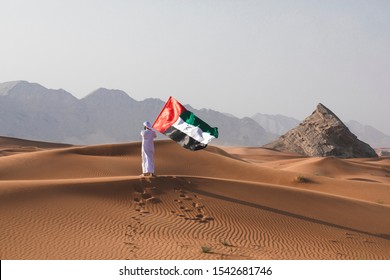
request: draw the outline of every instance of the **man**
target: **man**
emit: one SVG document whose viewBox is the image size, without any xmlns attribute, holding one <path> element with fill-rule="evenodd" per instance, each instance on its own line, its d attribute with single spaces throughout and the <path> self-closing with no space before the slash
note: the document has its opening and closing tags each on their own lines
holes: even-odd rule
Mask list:
<svg viewBox="0 0 390 280">
<path fill-rule="evenodd" d="M 148 120 L 143 123 L 144 127 L 144 130 L 140 133 L 142 137 L 142 175 L 145 176 L 154 176 L 154 138 L 158 137 L 157 136 L 156 133 L 153 129 L 151 124 Z"/>
</svg>

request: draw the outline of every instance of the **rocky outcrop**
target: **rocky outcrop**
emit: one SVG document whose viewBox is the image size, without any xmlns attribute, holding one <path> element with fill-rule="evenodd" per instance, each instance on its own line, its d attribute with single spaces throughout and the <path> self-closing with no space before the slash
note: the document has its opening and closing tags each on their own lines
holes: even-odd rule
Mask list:
<svg viewBox="0 0 390 280">
<path fill-rule="evenodd" d="M 289 131 L 274 141 L 264 146 L 265 148 L 269 148 L 281 151 L 293 152 L 309 156 L 321 156 L 319 157 L 333 156 L 345 158 L 370 157 L 377 157 L 375 151 L 367 144 L 359 140 L 333 112 L 320 103 L 314 112 L 295 128 Z"/>
</svg>

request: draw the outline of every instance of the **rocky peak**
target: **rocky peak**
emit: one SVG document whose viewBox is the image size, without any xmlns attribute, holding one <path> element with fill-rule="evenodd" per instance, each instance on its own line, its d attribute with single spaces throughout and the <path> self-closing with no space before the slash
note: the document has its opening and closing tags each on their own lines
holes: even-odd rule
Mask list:
<svg viewBox="0 0 390 280">
<path fill-rule="evenodd" d="M 329 118 L 334 118 L 341 122 L 341 120 L 329 109 L 321 103 L 320 102 L 317 106 L 316 111 L 314 113 L 318 112 L 318 113 L 323 115 L 324 117 Z"/>
<path fill-rule="evenodd" d="M 30 107 L 36 106 L 41 107 L 47 106 L 48 107 L 55 106 L 55 104 L 70 105 L 77 102 L 77 98 L 76 98 L 68 92 L 62 89 L 49 89 L 42 86 L 36 83 L 32 83 L 25 81 L 16 81 L 12 82 L 0 83 L 0 96 L 3 96 L 16 102 L 23 103 L 27 101 Z"/>
<path fill-rule="evenodd" d="M 133 106 L 137 102 L 132 98 L 128 94 L 121 90 L 101 88 L 99 88 L 88 95 L 82 99 L 82 103 L 88 104 L 91 106 L 99 106 L 108 107 L 112 106 L 114 107 Z"/>
<path fill-rule="evenodd" d="M 92 98 L 99 99 L 126 99 L 135 100 L 132 98 L 127 94 L 124 91 L 115 89 L 100 88 L 92 92 L 85 97 L 85 99 L 94 99 Z"/>
<path fill-rule="evenodd" d="M 5 96 L 9 95 L 10 90 L 16 86 L 20 81 L 12 81 L 10 82 L 0 83 L 0 96 Z"/>
<path fill-rule="evenodd" d="M 264 147 L 284 151 L 293 152 L 310 156 L 333 156 L 346 158 L 367 157 L 377 157 L 376 153 L 369 145 L 359 140 L 348 128 L 330 109 L 319 103 L 315 111 L 295 128 L 290 130 L 275 141 L 264 146 Z"/>
</svg>

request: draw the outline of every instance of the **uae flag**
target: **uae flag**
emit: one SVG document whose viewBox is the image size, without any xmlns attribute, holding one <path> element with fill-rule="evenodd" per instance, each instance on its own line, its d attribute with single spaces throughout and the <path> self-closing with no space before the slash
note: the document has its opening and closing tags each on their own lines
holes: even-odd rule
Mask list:
<svg viewBox="0 0 390 280">
<path fill-rule="evenodd" d="M 184 147 L 193 151 L 205 148 L 210 141 L 215 138 L 218 138 L 218 130 L 216 127 L 212 127 L 189 111 L 174 98 L 170 97 L 169 99 L 156 119 L 153 125 L 154 129 L 166 135 Z"/>
</svg>

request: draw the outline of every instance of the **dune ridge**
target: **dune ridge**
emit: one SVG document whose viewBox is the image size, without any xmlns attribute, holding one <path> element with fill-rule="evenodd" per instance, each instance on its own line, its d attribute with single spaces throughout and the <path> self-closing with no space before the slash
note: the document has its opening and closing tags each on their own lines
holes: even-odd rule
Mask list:
<svg viewBox="0 0 390 280">
<path fill-rule="evenodd" d="M 194 152 L 188 151 L 171 141 L 156 141 L 156 164 L 158 177 L 152 178 L 140 177 L 140 142 L 131 143 L 85 146 L 40 147 L 35 151 L 25 152 L 23 145 L 15 146 L 15 153 L 0 156 L 0 210 L 1 216 L 0 259 L 390 259 L 390 197 L 389 158 L 347 160 L 331 158 L 311 158 L 259 148 L 227 148 L 211 146 L 202 151 Z M 209 253 L 202 252 L 202 246 L 212 249 Z"/>
</svg>

